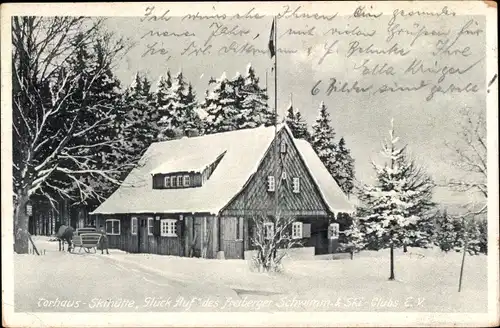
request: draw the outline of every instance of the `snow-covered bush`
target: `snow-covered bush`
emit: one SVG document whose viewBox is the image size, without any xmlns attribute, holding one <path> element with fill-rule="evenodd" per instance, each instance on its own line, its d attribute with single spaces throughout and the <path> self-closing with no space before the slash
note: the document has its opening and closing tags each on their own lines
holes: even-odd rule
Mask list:
<svg viewBox="0 0 500 328">
<path fill-rule="evenodd" d="M 253 217 L 252 222 L 252 234 L 251 241 L 257 252 L 253 259 L 254 268 L 260 272 L 276 272 L 282 270 L 282 260 L 287 254 L 287 250 L 296 245 L 300 245 L 300 241 L 291 238 L 291 226 L 294 219 L 281 217 L 280 215 L 273 217 L 262 215 Z"/>
</svg>

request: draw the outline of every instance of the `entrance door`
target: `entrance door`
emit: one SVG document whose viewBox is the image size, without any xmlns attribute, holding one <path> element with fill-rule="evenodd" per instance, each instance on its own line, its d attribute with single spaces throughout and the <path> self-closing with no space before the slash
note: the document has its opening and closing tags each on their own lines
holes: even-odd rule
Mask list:
<svg viewBox="0 0 500 328">
<path fill-rule="evenodd" d="M 138 230 L 139 236 L 139 252 L 142 253 L 147 253 L 148 251 L 148 227 L 147 222 L 148 224 L 147 218 L 140 218 L 139 221 L 139 232 Z"/>
<path fill-rule="evenodd" d="M 194 217 L 193 224 L 194 222 L 194 235 L 193 237 L 195 242 L 194 245 L 194 254 L 192 254 L 196 257 L 201 257 L 202 255 L 202 248 L 205 231 L 204 227 L 206 223 L 205 222 L 206 218 L 204 217 Z"/>
</svg>

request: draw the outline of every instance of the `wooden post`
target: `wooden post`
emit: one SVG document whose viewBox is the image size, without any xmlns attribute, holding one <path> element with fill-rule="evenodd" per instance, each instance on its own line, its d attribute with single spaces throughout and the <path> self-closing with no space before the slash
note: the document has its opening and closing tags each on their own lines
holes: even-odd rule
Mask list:
<svg viewBox="0 0 500 328">
<path fill-rule="evenodd" d="M 464 246 L 462 259 L 460 272 L 459 281 L 459 285 L 458 292 L 461 292 L 462 282 L 464 266 L 465 259 L 468 243 L 467 229 L 465 221 L 465 219 L 463 219 L 464 233 Z"/>
<path fill-rule="evenodd" d="M 391 242 L 390 249 L 390 275 L 389 280 L 395 280 L 394 263 L 394 247 L 393 242 Z"/>
</svg>

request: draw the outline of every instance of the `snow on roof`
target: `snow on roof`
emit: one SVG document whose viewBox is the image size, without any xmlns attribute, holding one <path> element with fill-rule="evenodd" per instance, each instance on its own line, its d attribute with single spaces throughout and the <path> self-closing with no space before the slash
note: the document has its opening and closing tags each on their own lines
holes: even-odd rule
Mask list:
<svg viewBox="0 0 500 328">
<path fill-rule="evenodd" d="M 150 146 L 137 166 L 127 177 L 122 185 L 91 214 L 163 213 L 208 213 L 217 214 L 245 185 L 248 180 L 257 170 L 260 162 L 275 136 L 275 128 L 271 126 L 227 132 L 155 143 Z M 332 212 L 352 212 L 353 208 L 340 188 L 324 166 L 308 142 L 294 139 L 294 142 L 320 191 L 325 202 Z M 194 172 L 213 162 L 225 152 L 217 167 L 202 187 L 179 189 L 152 189 L 152 173 L 160 172 L 188 171 L 190 167 Z M 284 123 L 279 129 L 285 127 L 291 135 L 289 128 Z"/>
<path fill-rule="evenodd" d="M 354 207 L 334 179 L 330 174 L 313 149 L 309 142 L 301 139 L 294 139 L 295 144 L 299 151 L 300 156 L 302 157 L 322 195 L 325 202 L 329 208 L 333 213 L 337 213 L 341 212 L 350 213 L 354 212 Z"/>
<path fill-rule="evenodd" d="M 205 212 L 216 214 L 239 192 L 252 174 L 256 172 L 259 163 L 274 137 L 274 127 L 261 127 L 253 129 L 247 129 L 155 143 L 150 146 L 137 166 L 127 177 L 122 185 L 91 214 L 159 213 L 186 213 Z M 197 158 L 201 158 L 203 162 L 214 160 L 225 151 L 227 151 L 215 170 L 202 187 L 179 189 L 153 189 L 151 172 L 165 164 L 173 168 L 179 168 L 183 161 L 179 159 L 184 158 L 189 165 L 194 165 Z M 180 160 L 169 161 L 174 157 Z"/>
<path fill-rule="evenodd" d="M 180 157 L 178 156 L 172 157 L 151 171 L 152 175 L 161 173 L 165 174 L 179 172 L 183 171 L 190 172 L 200 173 L 211 164 L 215 162 L 218 157 L 222 155 L 225 151 L 218 147 L 207 147 L 204 149 L 199 149 L 191 143 L 184 149 L 188 154 L 185 156 Z M 177 143 L 180 145 L 183 143 Z"/>
</svg>

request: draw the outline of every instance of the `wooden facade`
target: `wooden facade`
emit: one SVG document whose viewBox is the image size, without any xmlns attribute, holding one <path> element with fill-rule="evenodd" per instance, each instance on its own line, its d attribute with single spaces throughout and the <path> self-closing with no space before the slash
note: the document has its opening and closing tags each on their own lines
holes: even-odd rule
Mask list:
<svg viewBox="0 0 500 328">
<path fill-rule="evenodd" d="M 338 242 L 328 239 L 328 226 L 337 219 L 329 210 L 316 183 L 294 144 L 288 129 L 281 129 L 261 160 L 256 171 L 249 179 L 245 185 L 217 215 L 206 213 L 182 213 L 164 214 L 160 213 L 113 215 L 100 215 L 97 222 L 97 227 L 106 225 L 105 220 L 120 220 L 120 233 L 116 235 L 109 235 L 109 247 L 134 253 L 138 252 L 168 255 L 216 258 L 219 251 L 223 253 L 226 259 L 244 259 L 244 251 L 254 249 L 251 241 L 254 231 L 252 218 L 259 215 L 281 215 L 307 225 L 308 235 L 300 240 L 303 247 L 314 247 L 316 255 L 334 252 Z M 199 187 L 208 179 L 224 154 L 200 173 L 188 172 L 180 172 L 169 174 L 157 174 L 153 176 L 153 189 L 163 189 L 164 177 L 190 174 L 192 183 L 191 187 Z M 162 219 L 176 219 L 177 236 L 162 236 L 157 228 Z M 132 233 L 132 216 L 138 219 L 138 233 Z M 269 190 L 269 176 L 274 176 L 275 186 L 274 190 Z M 148 220 L 155 220 L 155 229 L 148 228 Z M 300 186 L 297 190 L 294 184 L 298 180 Z M 342 223 L 341 231 L 345 228 Z"/>
</svg>

